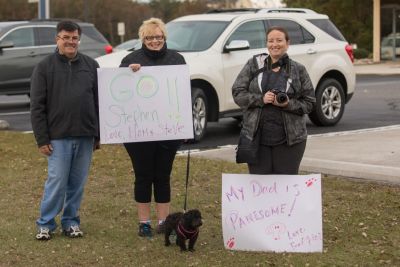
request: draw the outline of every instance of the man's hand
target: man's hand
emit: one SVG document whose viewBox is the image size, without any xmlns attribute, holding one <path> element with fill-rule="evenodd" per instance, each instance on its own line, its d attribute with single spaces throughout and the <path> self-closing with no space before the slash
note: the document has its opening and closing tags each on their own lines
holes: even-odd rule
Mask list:
<svg viewBox="0 0 400 267">
<path fill-rule="evenodd" d="M 50 156 L 52 154 L 53 148 L 51 144 L 46 144 L 48 145 L 44 145 L 40 147 L 39 148 L 39 152 L 47 156 Z"/>
</svg>

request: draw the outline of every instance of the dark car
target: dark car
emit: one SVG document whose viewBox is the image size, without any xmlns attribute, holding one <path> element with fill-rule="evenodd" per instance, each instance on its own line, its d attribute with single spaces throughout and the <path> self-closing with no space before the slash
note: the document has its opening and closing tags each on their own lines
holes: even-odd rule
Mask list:
<svg viewBox="0 0 400 267">
<path fill-rule="evenodd" d="M 46 56 L 54 52 L 56 48 L 55 38 L 57 21 L 38 21 L 20 21 L 0 22 L 0 94 L 29 94 L 30 83 L 30 79 L 34 66 Z M 112 52 L 112 47 L 97 29 L 90 23 L 77 22 L 82 29 L 79 51 L 93 58 Z"/>
</svg>

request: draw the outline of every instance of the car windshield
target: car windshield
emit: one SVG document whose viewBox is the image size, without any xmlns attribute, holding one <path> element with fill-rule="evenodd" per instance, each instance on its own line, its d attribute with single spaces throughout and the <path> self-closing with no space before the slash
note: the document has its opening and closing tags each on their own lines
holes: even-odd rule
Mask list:
<svg viewBox="0 0 400 267">
<path fill-rule="evenodd" d="M 106 39 L 92 26 L 81 26 L 82 30 L 81 42 L 86 43 L 102 43 L 106 44 L 108 43 Z"/>
<path fill-rule="evenodd" d="M 127 41 L 126 41 L 114 47 L 116 48 L 113 49 L 118 50 L 126 50 L 134 48 L 139 43 L 141 43 L 139 39 L 132 39 Z"/>
<path fill-rule="evenodd" d="M 6 27 L 13 25 L 22 24 L 26 22 L 24 21 L 17 21 L 13 22 L 0 22 L 0 37 L 3 33 L 2 31 L 6 32 L 7 30 L 4 30 Z"/>
<path fill-rule="evenodd" d="M 391 41 L 393 40 L 387 37 L 386 37 L 384 38 L 383 38 L 381 46 L 391 46 L 393 42 Z"/>
<path fill-rule="evenodd" d="M 393 46 L 393 34 L 391 34 L 387 36 L 382 39 L 382 41 L 381 45 L 384 46 Z M 395 36 L 396 40 L 396 46 L 399 47 L 400 45 L 400 34 L 399 34 Z"/>
<path fill-rule="evenodd" d="M 202 51 L 208 49 L 215 42 L 218 37 L 230 22 L 228 21 L 177 21 L 175 22 L 171 22 L 166 25 L 167 29 L 168 36 L 167 40 L 168 48 L 183 52 L 191 52 Z"/>
</svg>

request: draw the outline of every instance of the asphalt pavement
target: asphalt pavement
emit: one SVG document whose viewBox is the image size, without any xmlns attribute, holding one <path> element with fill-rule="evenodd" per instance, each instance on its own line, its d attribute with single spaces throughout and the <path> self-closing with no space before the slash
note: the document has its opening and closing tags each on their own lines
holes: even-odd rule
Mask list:
<svg viewBox="0 0 400 267">
<path fill-rule="evenodd" d="M 378 181 L 391 183 L 400 184 L 400 124 L 391 126 L 362 130 L 340 132 L 315 135 L 310 135 L 308 138 L 305 153 L 299 170 L 309 173 L 318 173 Z M 399 75 L 399 83 L 400 81 L 400 62 L 386 62 L 377 64 L 366 62 L 361 62 L 355 65 L 356 75 Z M 195 157 L 204 157 L 210 159 L 217 159 L 235 162 L 235 146 L 227 146 L 212 150 L 202 151 L 195 151 L 190 154 Z"/>
</svg>

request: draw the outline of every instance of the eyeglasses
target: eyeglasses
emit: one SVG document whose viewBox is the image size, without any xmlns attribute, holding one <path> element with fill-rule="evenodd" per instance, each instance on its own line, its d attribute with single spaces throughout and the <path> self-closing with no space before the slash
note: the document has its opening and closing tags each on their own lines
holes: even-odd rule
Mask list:
<svg viewBox="0 0 400 267">
<path fill-rule="evenodd" d="M 155 41 L 160 41 L 164 39 L 164 36 L 160 35 L 156 35 L 158 36 L 147 36 L 143 38 L 147 41 L 148 41 L 157 40 Z"/>
<path fill-rule="evenodd" d="M 57 35 L 57 37 L 61 39 L 65 42 L 72 42 L 76 43 L 80 41 L 80 37 L 78 36 L 72 36 L 74 37 L 68 36 L 64 36 L 62 37 Z"/>
</svg>

